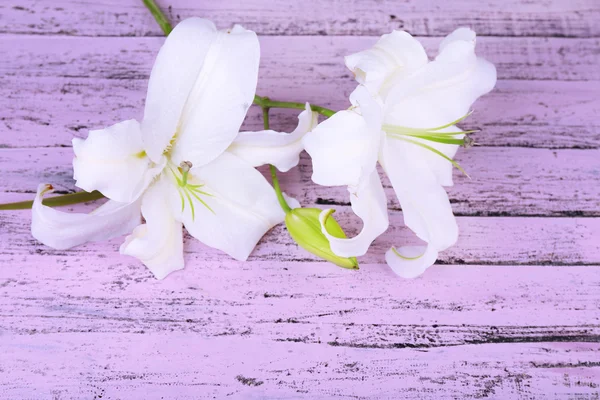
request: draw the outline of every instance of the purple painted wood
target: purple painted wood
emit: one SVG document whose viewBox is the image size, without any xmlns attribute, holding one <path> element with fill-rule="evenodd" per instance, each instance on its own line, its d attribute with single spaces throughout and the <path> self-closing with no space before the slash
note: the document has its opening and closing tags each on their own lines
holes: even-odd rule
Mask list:
<svg viewBox="0 0 600 400">
<path fill-rule="evenodd" d="M 556 149 L 489 147 L 479 147 L 459 152 L 457 159 L 470 174 L 471 180 L 455 169 L 455 186 L 448 189 L 455 213 L 470 216 L 488 215 L 537 216 L 600 216 L 599 202 L 600 196 L 600 187 L 597 183 L 600 172 L 600 149 Z M 27 200 L 33 196 L 39 182 L 52 183 L 59 192 L 67 192 L 77 190 L 73 182 L 72 160 L 73 153 L 71 148 L 54 148 L 33 148 L 7 149 L 0 153 L 0 168 L 3 172 L 0 202 Z M 281 180 L 287 193 L 295 197 L 304 205 L 320 203 L 347 207 L 349 200 L 348 193 L 345 187 L 321 187 L 311 182 L 312 167 L 308 155 L 303 154 L 298 168 L 281 175 Z M 388 179 L 383 175 L 383 183 L 390 201 L 389 207 L 396 210 L 400 208 Z M 23 163 L 31 164 L 29 168 L 23 169 Z M 262 168 L 263 173 L 268 176 L 267 168 Z"/>
<path fill-rule="evenodd" d="M 69 146 L 72 136 L 84 137 L 88 129 L 105 126 L 141 114 L 148 75 L 157 50 L 164 38 L 66 38 L 10 35 L 0 39 L 0 53 L 8 55 L 0 60 L 0 70 L 4 75 L 0 89 L 0 107 L 4 112 L 0 125 L 13 134 L 0 136 L 0 146 Z M 479 40 L 482 44 L 482 52 L 498 65 L 500 80 L 495 90 L 478 102 L 475 114 L 465 123 L 465 128 L 478 127 L 484 130 L 476 139 L 483 145 L 512 146 L 597 148 L 600 143 L 600 126 L 596 117 L 600 112 L 599 53 L 600 39 L 485 38 Z M 261 41 L 263 56 L 258 92 L 280 99 L 305 100 L 339 109 L 348 107 L 347 95 L 353 90 L 355 83 L 341 61 L 344 54 L 369 46 L 376 38 L 348 37 L 262 37 Z M 274 113 L 274 123 L 283 128 L 291 128 L 295 123 L 295 114 L 278 111 Z M 262 127 L 258 111 L 254 112 L 249 119 L 248 128 Z M 440 41 L 436 39 L 427 39 L 428 49 L 434 49 Z"/>
<path fill-rule="evenodd" d="M 376 241 L 358 271 L 346 271 L 316 259 L 294 245 L 281 225 L 269 232 L 244 264 L 185 237 L 186 269 L 158 282 L 138 261 L 118 254 L 119 239 L 63 251 L 48 250 L 29 235 L 29 211 L 0 212 L 0 399 L 160 398 L 309 399 L 349 398 L 514 399 L 600 399 L 600 125 L 599 25 L 600 5 L 596 0 L 494 1 L 428 1 L 354 0 L 335 2 L 264 0 L 208 2 L 173 0 L 160 3 L 174 20 L 196 14 L 214 19 L 221 27 L 240 22 L 262 34 L 261 94 L 284 100 L 308 100 L 338 109 L 345 107 L 354 83 L 340 60 L 344 54 L 369 46 L 379 34 L 401 26 L 419 35 L 440 36 L 465 23 L 480 32 L 478 51 L 498 65 L 498 88 L 476 104 L 476 112 L 464 126 L 483 128 L 477 140 L 484 145 L 458 154 L 472 181 L 456 173 L 456 186 L 449 190 L 462 235 L 457 245 L 440 256 L 440 263 L 416 281 L 398 280 L 384 263 L 383 253 L 390 245 L 415 240 L 402 225 L 402 214 L 387 181 L 392 227 Z M 161 33 L 139 0 L 66 1 L 6 0 L 0 4 L 0 195 L 0 202 L 29 199 L 38 182 L 51 182 L 60 190 L 73 191 L 70 140 L 90 130 L 141 114 L 148 72 L 162 40 Z M 320 188 L 310 182 L 310 160 L 304 155 L 298 168 L 282 176 L 283 188 L 307 205 L 338 208 L 338 220 L 354 234 L 361 226 L 350 213 L 344 188 Z M 294 126 L 295 111 L 274 111 L 273 125 L 284 130 Z M 260 127 L 259 115 L 253 109 L 245 126 Z M 439 37 L 423 38 L 427 50 L 435 50 Z M 91 204 L 66 208 L 75 211 L 89 210 Z"/>
<path fill-rule="evenodd" d="M 416 35 L 445 35 L 460 25 L 470 25 L 482 34 L 493 36 L 552 36 L 587 37 L 600 35 L 600 26 L 596 23 L 600 17 L 597 0 L 548 0 L 540 1 L 518 0 L 479 0 L 476 5 L 470 0 L 455 0 L 451 2 L 436 0 L 333 0 L 324 5 L 320 0 L 307 0 L 296 2 L 281 0 L 260 0 L 206 2 L 189 0 L 159 1 L 173 22 L 192 16 L 201 16 L 214 20 L 220 27 L 240 23 L 263 35 L 379 35 L 393 29 L 405 29 Z M 4 0 L 0 6 L 4 21 L 0 33 L 79 35 L 89 36 L 146 35 L 163 36 L 161 31 L 139 0 L 107 0 L 92 2 L 81 0 L 54 0 L 50 3 L 33 0 Z"/>
</svg>

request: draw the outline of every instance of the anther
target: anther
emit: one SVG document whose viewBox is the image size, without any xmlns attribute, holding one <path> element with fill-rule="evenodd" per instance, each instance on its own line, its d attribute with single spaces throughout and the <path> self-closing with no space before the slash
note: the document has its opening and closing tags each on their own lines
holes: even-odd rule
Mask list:
<svg viewBox="0 0 600 400">
<path fill-rule="evenodd" d="M 188 174 L 190 170 L 192 167 L 192 163 L 188 161 L 184 161 L 180 163 L 180 167 L 182 174 L 182 178 L 181 187 L 185 187 L 187 183 Z"/>
<path fill-rule="evenodd" d="M 472 147 L 475 143 L 474 139 L 472 139 L 470 135 L 466 134 L 463 139 L 463 145 L 461 145 L 465 148 L 469 148 Z"/>
</svg>

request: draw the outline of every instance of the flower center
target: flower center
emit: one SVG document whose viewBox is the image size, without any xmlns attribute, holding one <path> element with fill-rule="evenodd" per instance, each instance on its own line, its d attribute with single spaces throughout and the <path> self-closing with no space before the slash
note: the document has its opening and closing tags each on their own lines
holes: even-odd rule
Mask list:
<svg viewBox="0 0 600 400">
<path fill-rule="evenodd" d="M 181 199 L 181 212 L 185 211 L 186 203 L 188 203 L 191 211 L 192 219 L 193 221 L 195 218 L 195 209 L 193 199 L 194 198 L 214 214 L 212 208 L 200 196 L 206 196 L 213 197 L 214 195 L 202 190 L 203 184 L 194 184 L 190 181 L 194 178 L 190 173 L 192 167 L 192 163 L 188 161 L 183 161 L 179 167 L 174 167 L 174 165 L 170 163 L 168 167 L 177 183 L 177 189 Z"/>
</svg>

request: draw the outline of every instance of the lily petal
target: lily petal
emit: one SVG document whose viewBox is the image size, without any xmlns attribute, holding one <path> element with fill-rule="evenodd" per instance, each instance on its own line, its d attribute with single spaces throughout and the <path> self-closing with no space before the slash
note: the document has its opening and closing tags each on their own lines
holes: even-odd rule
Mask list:
<svg viewBox="0 0 600 400">
<path fill-rule="evenodd" d="M 466 115 L 477 98 L 491 91 L 496 82 L 496 71 L 493 64 L 475 55 L 475 42 L 474 33 L 470 34 L 463 29 L 451 34 L 443 43 L 442 49 L 436 60 L 426 65 L 408 79 L 404 77 L 395 77 L 390 84 L 392 88 L 384 99 L 386 104 L 385 123 L 414 128 L 429 128 L 443 125 L 456 120 Z"/>
<path fill-rule="evenodd" d="M 436 176 L 419 154 L 414 152 L 414 147 L 400 141 L 386 138 L 382 151 L 381 163 L 391 182 L 402 208 L 405 224 L 420 238 L 432 246 L 437 251 L 441 251 L 453 245 L 458 237 L 458 228 L 445 190 L 439 183 Z"/>
<path fill-rule="evenodd" d="M 363 227 L 360 233 L 355 237 L 346 239 L 333 236 L 328 233 L 325 223 L 332 212 L 331 209 L 322 211 L 319 217 L 322 233 L 326 236 L 329 241 L 331 249 L 336 255 L 343 257 L 351 257 L 364 255 L 373 241 L 387 229 L 389 224 L 387 209 L 387 199 L 380 180 L 378 172 L 375 168 L 368 178 L 361 182 L 360 186 L 356 188 L 349 187 L 350 197 L 353 212 L 363 221 Z"/>
<path fill-rule="evenodd" d="M 427 246 L 405 246 L 397 250 L 393 247 L 388 250 L 385 255 L 386 262 L 397 275 L 409 279 L 414 278 L 422 274 L 429 267 L 435 263 L 438 253 L 433 246 L 429 245 Z"/>
<path fill-rule="evenodd" d="M 169 191 L 171 208 L 177 219 L 182 221 L 190 234 L 208 246 L 221 250 L 238 260 L 245 261 L 258 242 L 267 231 L 284 220 L 285 216 L 278 203 L 275 192 L 260 172 L 244 161 L 230 153 L 226 152 L 211 163 L 199 168 L 193 168 L 188 175 L 188 184 L 197 186 L 197 191 L 193 193 L 178 186 L 176 182 L 171 182 L 171 187 Z"/>
<path fill-rule="evenodd" d="M 172 152 L 172 160 L 177 164 L 183 161 L 190 161 L 195 167 L 205 165 L 212 161 L 228 148 L 238 134 L 241 125 L 254 98 L 257 82 L 260 53 L 259 43 L 255 33 L 236 25 L 232 30 L 219 31 L 206 56 L 203 67 L 195 82 L 183 109 Z"/>
<path fill-rule="evenodd" d="M 382 134 L 381 127 L 381 115 L 375 101 L 363 87 L 354 93 L 353 99 L 359 107 L 352 110 L 340 111 L 317 126 L 303 138 L 304 148 L 312 158 L 313 168 L 312 180 L 319 185 L 330 186 L 358 186 L 363 178 L 368 177 L 375 168 Z M 358 113 L 362 111 L 362 115 Z"/>
<path fill-rule="evenodd" d="M 439 52 L 441 53 L 447 45 L 453 42 L 457 41 L 472 42 L 474 46 L 476 39 L 476 33 L 471 29 L 467 27 L 459 27 L 454 31 L 450 34 L 445 37 L 441 42 L 439 48 Z"/>
<path fill-rule="evenodd" d="M 299 114 L 298 119 L 298 125 L 294 131 L 290 133 L 277 132 L 272 130 L 259 131 L 255 132 L 240 132 L 231 146 L 227 150 L 255 167 L 267 164 L 271 164 L 281 171 L 286 172 L 298 164 L 300 152 L 304 149 L 302 142 L 304 135 L 312 130 L 318 123 L 318 113 L 311 111 L 310 105 L 306 102 L 306 109 Z"/>
<path fill-rule="evenodd" d="M 383 35 L 372 48 L 345 57 L 346 66 L 353 72 L 358 82 L 363 85 L 374 95 L 383 90 L 386 83 L 392 76 L 408 76 L 428 62 L 427 55 L 420 42 L 404 31 L 394 31 L 389 34 Z"/>
<path fill-rule="evenodd" d="M 142 199 L 141 210 L 146 222 L 136 227 L 120 247 L 121 254 L 129 255 L 137 258 L 147 266 L 157 279 L 163 279 L 173 271 L 184 269 L 182 223 L 176 220 L 170 212 L 168 197 L 164 192 L 170 188 L 162 177 L 146 191 Z"/>
<path fill-rule="evenodd" d="M 77 186 L 88 192 L 97 190 L 110 199 L 115 201 L 127 203 L 134 201 L 147 186 L 155 175 L 159 173 L 162 167 L 154 167 L 144 151 L 139 123 L 135 120 L 128 120 L 116 124 L 104 129 L 90 131 L 87 140 L 76 138 L 72 140 L 75 157 L 73 161 L 74 177 Z"/>
<path fill-rule="evenodd" d="M 88 214 L 62 212 L 42 204 L 43 195 L 52 191 L 52 185 L 40 184 L 32 208 L 32 223 L 31 227 L 33 237 L 45 245 L 59 250 L 66 249 L 88 242 L 107 240 L 128 233 L 141 222 L 140 209 L 140 202 L 136 201 L 128 204 L 110 200 Z"/>
<path fill-rule="evenodd" d="M 453 164 L 443 157 L 428 149 L 415 144 L 406 142 L 402 142 L 397 145 L 405 146 L 411 149 L 416 158 L 421 158 L 427 167 L 436 177 L 438 183 L 443 186 L 453 186 L 453 175 L 455 168 Z M 452 144 L 438 143 L 414 137 L 409 138 L 416 142 L 422 143 L 438 151 L 447 157 L 453 159 L 457 152 L 460 146 Z M 460 134 L 461 130 L 453 126 L 436 131 L 440 133 L 455 132 L 457 133 L 451 137 L 457 139 L 462 139 L 465 134 Z"/>
<path fill-rule="evenodd" d="M 158 54 L 150 76 L 142 125 L 144 147 L 149 156 L 153 161 L 158 162 L 174 136 L 180 130 L 182 111 L 201 72 L 207 65 L 207 56 L 218 34 L 217 29 L 211 21 L 198 18 L 191 18 L 183 21 L 176 26 L 166 39 Z"/>
</svg>

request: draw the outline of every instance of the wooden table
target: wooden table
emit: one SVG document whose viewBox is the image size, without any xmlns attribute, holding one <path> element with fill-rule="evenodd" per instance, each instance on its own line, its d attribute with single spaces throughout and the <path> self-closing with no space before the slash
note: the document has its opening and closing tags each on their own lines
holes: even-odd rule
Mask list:
<svg viewBox="0 0 600 400">
<path fill-rule="evenodd" d="M 0 212 L 0 399 L 191 399 L 206 398 L 277 399 L 382 398 L 451 399 L 599 399 L 600 383 L 600 2 L 596 0 L 405 0 L 285 1 L 281 0 L 209 1 L 159 0 L 173 22 L 189 16 L 205 16 L 224 28 L 238 22 L 259 33 L 263 52 L 258 94 L 282 100 L 307 101 L 336 109 L 347 108 L 347 97 L 355 84 L 341 57 L 369 46 L 383 33 L 402 28 L 419 36 L 430 51 L 454 28 L 466 24 L 479 32 L 478 53 L 496 63 L 499 79 L 495 90 L 475 104 L 475 113 L 463 127 L 483 129 L 476 138 L 483 146 L 459 152 L 458 159 L 473 179 L 456 174 L 456 186 L 449 191 L 461 231 L 460 240 L 422 278 L 399 280 L 384 263 L 383 253 L 391 245 L 412 241 L 394 196 L 390 196 L 392 228 L 375 242 L 356 273 L 320 261 L 295 246 L 281 225 L 266 235 L 247 262 L 240 263 L 187 237 L 185 245 L 186 269 L 158 282 L 137 260 L 117 254 L 121 239 L 60 252 L 44 247 L 30 236 L 30 211 Z M 73 191 L 71 138 L 87 136 L 87 131 L 141 115 L 150 68 L 163 39 L 160 29 L 139 0 L 1 0 L 0 13 L 0 202 L 31 199 L 38 182 L 53 183 L 61 193 Z M 340 222 L 352 233 L 360 229 L 348 206 L 345 188 L 321 188 L 310 182 L 310 160 L 304 155 L 300 167 L 282 176 L 282 187 L 305 205 L 335 205 Z M 274 110 L 272 126 L 283 130 L 293 127 L 296 113 Z M 259 113 L 254 109 L 246 124 L 249 129 L 260 127 Z M 79 212 L 91 206 L 69 207 Z"/>
</svg>

